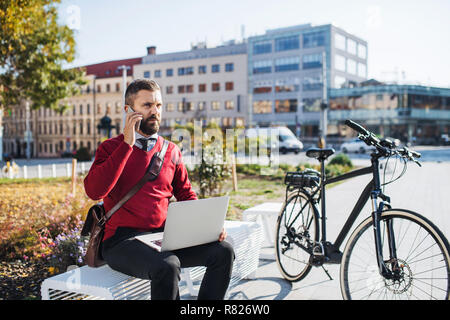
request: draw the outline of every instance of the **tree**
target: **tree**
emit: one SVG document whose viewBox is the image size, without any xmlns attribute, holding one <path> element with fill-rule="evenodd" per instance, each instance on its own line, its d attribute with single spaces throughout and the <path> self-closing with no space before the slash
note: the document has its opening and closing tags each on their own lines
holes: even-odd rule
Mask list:
<svg viewBox="0 0 450 320">
<path fill-rule="evenodd" d="M 69 27 L 57 24 L 58 14 L 56 5 L 61 0 L 0 0 L 0 106 L 8 111 L 18 105 L 24 100 L 31 101 L 31 109 L 37 109 L 41 107 L 50 108 L 61 112 L 68 108 L 68 105 L 61 104 L 62 99 L 79 93 L 79 86 L 85 83 L 83 70 L 74 68 L 70 69 L 64 68 L 65 64 L 73 61 L 75 56 L 75 43 L 73 31 Z"/>
</svg>

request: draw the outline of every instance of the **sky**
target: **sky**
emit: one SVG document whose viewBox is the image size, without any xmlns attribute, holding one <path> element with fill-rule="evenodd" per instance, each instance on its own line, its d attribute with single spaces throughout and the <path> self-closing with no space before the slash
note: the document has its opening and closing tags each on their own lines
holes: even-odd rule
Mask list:
<svg viewBox="0 0 450 320">
<path fill-rule="evenodd" d="M 191 44 L 201 41 L 207 41 L 209 47 L 231 39 L 241 39 L 243 29 L 245 37 L 264 34 L 266 30 L 309 23 L 313 25 L 332 24 L 368 41 L 368 77 L 384 81 L 394 81 L 450 88 L 450 0 L 313 0 L 188 0 L 126 0 L 63 0 L 59 6 L 60 22 L 74 29 L 77 43 L 77 52 L 76 59 L 70 66 L 79 66 L 113 60 L 140 57 L 146 55 L 146 46 L 155 45 L 157 54 L 190 50 Z"/>
</svg>

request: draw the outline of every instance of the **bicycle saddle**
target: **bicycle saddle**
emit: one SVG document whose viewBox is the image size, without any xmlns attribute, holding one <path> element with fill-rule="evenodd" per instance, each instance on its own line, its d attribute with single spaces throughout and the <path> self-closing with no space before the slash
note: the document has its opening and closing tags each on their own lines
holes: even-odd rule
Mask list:
<svg viewBox="0 0 450 320">
<path fill-rule="evenodd" d="M 310 158 L 314 158 L 320 161 L 323 160 L 325 160 L 330 156 L 335 153 L 335 150 L 332 148 L 327 148 L 323 149 L 317 148 L 309 148 L 306 152 L 306 156 Z"/>
</svg>

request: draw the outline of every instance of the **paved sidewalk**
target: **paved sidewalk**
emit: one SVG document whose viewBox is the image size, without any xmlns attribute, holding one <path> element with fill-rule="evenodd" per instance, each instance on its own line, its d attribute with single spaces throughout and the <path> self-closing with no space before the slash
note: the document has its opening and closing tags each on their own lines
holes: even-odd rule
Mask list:
<svg viewBox="0 0 450 320">
<path fill-rule="evenodd" d="M 420 168 L 413 163 L 409 163 L 407 173 L 399 180 L 387 186 L 384 193 L 391 197 L 392 207 L 397 208 L 403 208 L 418 212 L 431 220 L 449 239 L 450 235 L 450 226 L 448 198 L 450 191 L 450 163 L 424 162 Z M 230 299 L 277 300 L 285 299 L 304 300 L 316 299 L 321 300 L 338 300 L 342 299 L 339 280 L 339 265 L 325 265 L 333 279 L 331 281 L 321 268 L 313 268 L 305 279 L 297 283 L 290 283 L 282 278 L 275 261 L 271 260 L 260 260 L 260 266 L 256 273 L 256 280 L 244 280 L 229 291 Z M 327 192 L 328 221 L 327 238 L 333 242 L 358 198 L 360 193 L 371 177 L 367 175 L 354 178 L 334 187 Z M 352 229 L 370 214 L 370 203 L 367 203 L 363 211 Z M 401 172 L 401 166 L 396 174 Z M 184 295 L 182 298 L 190 299 Z M 272 248 L 263 250 L 275 250 Z M 368 160 L 365 164 L 369 164 Z"/>
</svg>

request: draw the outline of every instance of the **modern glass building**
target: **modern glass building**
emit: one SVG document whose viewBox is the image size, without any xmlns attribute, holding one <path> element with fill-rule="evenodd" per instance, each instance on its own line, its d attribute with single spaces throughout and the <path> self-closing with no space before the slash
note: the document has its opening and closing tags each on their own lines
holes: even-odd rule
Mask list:
<svg viewBox="0 0 450 320">
<path fill-rule="evenodd" d="M 400 139 L 404 143 L 409 142 L 419 144 L 440 144 L 442 136 L 450 133 L 450 88 L 429 87 L 416 85 L 385 84 L 371 80 L 352 88 L 331 89 L 328 114 L 328 133 L 339 137 L 350 136 L 355 134 L 343 124 L 346 119 L 351 119 L 360 123 L 378 134 Z"/>
<path fill-rule="evenodd" d="M 326 92 L 331 88 L 340 88 L 344 83 L 353 82 L 360 82 L 367 79 L 367 42 L 332 25 L 313 26 L 308 24 L 269 30 L 265 34 L 248 38 L 248 57 L 249 121 L 252 125 L 265 126 L 277 124 L 287 125 L 300 136 L 305 137 L 318 136 L 320 109 L 324 94 L 324 82 L 326 81 Z M 323 56 L 326 60 L 326 80 L 324 80 L 324 65 Z"/>
</svg>

